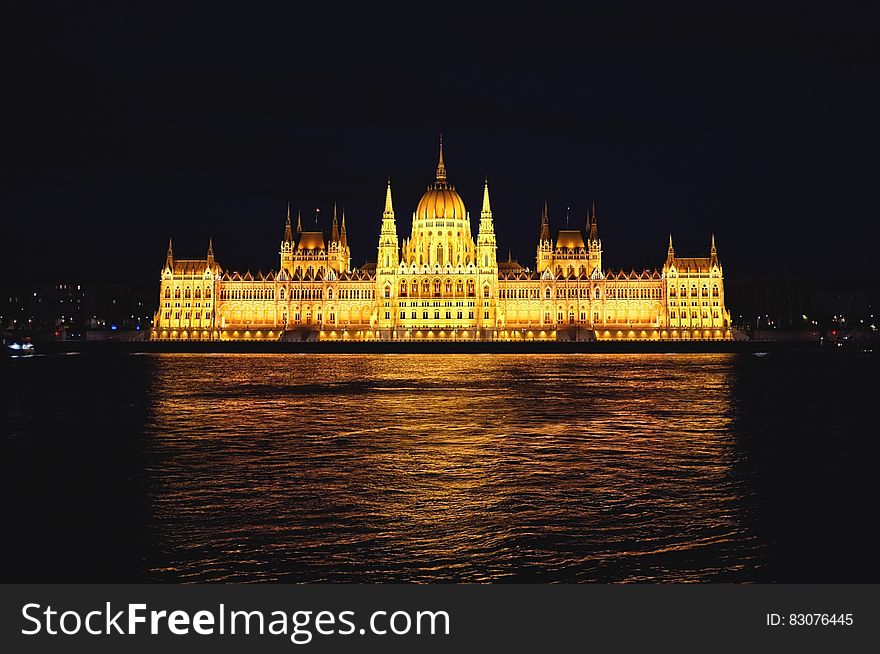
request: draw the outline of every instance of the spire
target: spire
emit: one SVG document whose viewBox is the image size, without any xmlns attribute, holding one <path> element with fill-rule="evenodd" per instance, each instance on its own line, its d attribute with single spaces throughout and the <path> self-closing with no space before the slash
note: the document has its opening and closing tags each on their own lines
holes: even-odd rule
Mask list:
<svg viewBox="0 0 880 654">
<path fill-rule="evenodd" d="M 345 217 L 345 212 L 343 207 L 342 213 L 341 232 L 340 238 L 342 246 L 347 248 L 347 235 Z"/>
<path fill-rule="evenodd" d="M 337 206 L 334 201 L 333 209 L 332 224 L 330 241 L 339 241 L 339 231 L 337 215 Z"/>
<path fill-rule="evenodd" d="M 290 214 L 290 201 L 288 200 L 287 208 L 287 212 L 284 232 L 283 241 L 285 242 L 289 242 L 293 241 L 291 229 Z"/>
<path fill-rule="evenodd" d="M 210 239 L 209 237 L 209 242 L 207 254 L 207 257 L 209 261 L 213 261 L 214 256 L 213 247 L 213 241 L 212 236 Z"/>
<path fill-rule="evenodd" d="M 715 243 L 714 232 L 711 237 L 710 258 L 712 262 L 717 262 L 718 258 L 717 255 L 717 251 Z"/>
<path fill-rule="evenodd" d="M 436 170 L 436 181 L 439 183 L 446 183 L 446 172 L 444 160 L 443 155 L 443 147 L 442 132 L 439 139 L 439 159 L 438 164 Z"/>
<path fill-rule="evenodd" d="M 166 266 L 173 269 L 173 253 L 172 240 L 169 236 L 169 242 L 166 257 Z"/>
<path fill-rule="evenodd" d="M 669 242 L 667 256 L 667 262 L 670 264 L 675 257 L 672 236 L 670 232 L 669 238 Z"/>
<path fill-rule="evenodd" d="M 388 177 L 387 184 L 385 203 L 384 216 L 393 218 L 394 214 L 392 201 L 390 177 Z M 442 162 L 442 156 L 441 158 L 441 164 Z"/>
<path fill-rule="evenodd" d="M 487 179 L 484 179 L 484 188 L 482 208 L 481 213 L 481 217 L 491 217 L 492 213 L 491 210 L 489 194 L 488 183 Z"/>
<path fill-rule="evenodd" d="M 541 216 L 541 220 L 540 241 L 549 241 L 551 240 L 549 224 L 548 211 L 547 201 L 545 200 Z"/>
<path fill-rule="evenodd" d="M 302 231 L 301 216 L 301 210 L 298 210 L 297 224 L 296 228 L 296 232 L 297 234 L 301 234 L 303 230 Z"/>
<path fill-rule="evenodd" d="M 589 240 L 594 241 L 598 240 L 598 228 L 597 221 L 596 204 L 594 200 L 592 203 L 592 210 L 591 214 L 588 214 L 589 232 Z"/>
</svg>

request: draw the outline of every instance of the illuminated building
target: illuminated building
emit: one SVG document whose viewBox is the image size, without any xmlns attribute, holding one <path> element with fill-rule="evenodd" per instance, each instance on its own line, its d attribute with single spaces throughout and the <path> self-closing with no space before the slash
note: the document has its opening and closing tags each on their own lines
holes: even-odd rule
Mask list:
<svg viewBox="0 0 880 654">
<path fill-rule="evenodd" d="M 428 187 L 412 215 L 411 235 L 399 241 L 389 179 L 381 221 L 376 263 L 352 268 L 344 213 L 340 224 L 335 207 L 330 232 L 304 231 L 299 217 L 293 228 L 289 205 L 280 252 L 279 270 L 259 275 L 225 271 L 215 259 L 211 242 L 203 259 L 176 259 L 170 243 L 161 276 L 159 305 L 151 335 L 154 339 L 351 340 L 503 340 L 730 339 L 730 316 L 725 306 L 722 268 L 712 236 L 709 258 L 677 257 L 670 237 L 666 259 L 661 269 L 628 272 L 604 270 L 595 204 L 581 229 L 562 229 L 552 238 L 546 204 L 541 215 L 535 267 L 531 269 L 510 260 L 498 262 L 488 183 L 484 184 L 476 241 L 472 234 L 470 216 L 460 195 L 448 181 L 441 142 L 435 182 Z"/>
</svg>

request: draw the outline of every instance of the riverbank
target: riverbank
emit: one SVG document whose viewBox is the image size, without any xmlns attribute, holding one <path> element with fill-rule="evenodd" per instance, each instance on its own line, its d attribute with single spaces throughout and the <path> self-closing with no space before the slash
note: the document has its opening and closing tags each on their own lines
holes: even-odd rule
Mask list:
<svg viewBox="0 0 880 654">
<path fill-rule="evenodd" d="M 36 351 L 41 354 L 76 353 L 308 353 L 358 354 L 409 353 L 489 354 L 494 353 L 531 353 L 552 354 L 575 353 L 744 353 L 831 350 L 829 346 L 821 346 L 817 343 L 782 341 L 606 341 L 572 342 L 535 341 L 519 342 L 500 341 L 492 342 L 441 341 L 425 342 L 401 341 L 333 342 L 185 341 L 152 341 L 130 342 L 108 341 L 62 341 L 40 343 Z"/>
</svg>

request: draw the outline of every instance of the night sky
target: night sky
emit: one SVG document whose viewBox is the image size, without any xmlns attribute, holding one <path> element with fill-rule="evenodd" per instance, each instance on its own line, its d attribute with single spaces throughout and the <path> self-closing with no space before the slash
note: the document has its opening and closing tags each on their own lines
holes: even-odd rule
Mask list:
<svg viewBox="0 0 880 654">
<path fill-rule="evenodd" d="M 476 234 L 483 175 L 489 178 L 500 253 L 533 267 L 541 204 L 547 199 L 554 229 L 578 224 L 591 200 L 597 201 L 606 267 L 660 267 L 671 231 L 680 255 L 706 255 L 713 231 L 728 279 L 773 276 L 876 277 L 880 90 L 877 20 L 836 3 L 771 12 L 760 5 L 712 1 L 685 8 L 608 1 L 563 10 L 539 2 L 521 9 L 435 2 L 430 10 L 364 2 L 357 13 L 335 3 L 286 3 L 288 13 L 255 8 L 249 3 L 188 10 L 34 3 L 34 14 L 5 8 L 4 121 L 0 263 L 6 281 L 157 282 L 169 235 L 179 257 L 202 257 L 212 235 L 220 264 L 233 270 L 276 268 L 287 199 L 313 226 L 316 206 L 326 228 L 333 202 L 345 207 L 355 266 L 375 258 L 386 176 L 392 178 L 399 237 L 409 235 L 411 211 L 435 172 L 438 132 L 443 131 L 448 175 L 469 208 Z"/>
</svg>

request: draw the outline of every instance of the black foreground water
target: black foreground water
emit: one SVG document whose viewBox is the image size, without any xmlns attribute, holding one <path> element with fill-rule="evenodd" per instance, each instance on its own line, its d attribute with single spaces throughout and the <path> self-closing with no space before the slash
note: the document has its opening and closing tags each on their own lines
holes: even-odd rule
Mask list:
<svg viewBox="0 0 880 654">
<path fill-rule="evenodd" d="M 577 582 L 600 581 L 788 581 L 801 582 L 880 581 L 875 539 L 878 492 L 877 359 L 869 356 L 806 353 L 765 355 L 59 355 L 0 361 L 2 401 L 3 581 Z"/>
</svg>

